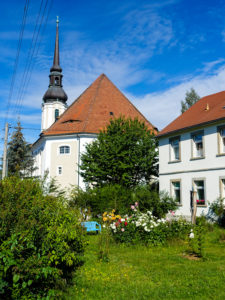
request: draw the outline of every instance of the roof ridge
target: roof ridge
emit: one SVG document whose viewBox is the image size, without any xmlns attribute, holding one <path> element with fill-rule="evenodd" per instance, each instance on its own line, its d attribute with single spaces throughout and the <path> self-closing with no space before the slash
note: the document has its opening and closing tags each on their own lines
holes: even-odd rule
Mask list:
<svg viewBox="0 0 225 300">
<path fill-rule="evenodd" d="M 84 131 L 87 125 L 87 123 L 89 119 L 90 114 L 93 108 L 93 106 L 97 96 L 101 83 L 104 77 L 104 76 L 105 75 L 101 76 L 97 87 L 96 92 L 90 103 L 90 105 L 87 113 L 87 117 L 85 121 L 84 122 L 83 131 Z"/>
<path fill-rule="evenodd" d="M 117 89 L 120 94 L 122 94 L 131 105 L 145 120 L 146 121 L 154 128 L 152 129 L 156 129 L 158 132 L 158 129 L 148 120 L 146 118 L 136 107 L 126 96 L 125 94 L 124 96 L 124 93 L 120 91 L 120 89 L 108 78 L 105 74 L 101 74 L 103 75 L 108 79 L 113 86 Z"/>
</svg>

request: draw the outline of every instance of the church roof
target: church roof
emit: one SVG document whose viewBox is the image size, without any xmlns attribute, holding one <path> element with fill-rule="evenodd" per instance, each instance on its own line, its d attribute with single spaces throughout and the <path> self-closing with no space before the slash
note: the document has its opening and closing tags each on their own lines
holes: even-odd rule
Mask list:
<svg viewBox="0 0 225 300">
<path fill-rule="evenodd" d="M 52 124 L 49 128 L 41 134 L 45 136 L 50 135 L 58 135 L 78 133 L 93 133 L 97 134 L 102 129 L 106 127 L 111 118 L 116 118 L 122 116 L 134 118 L 137 118 L 141 121 L 145 122 L 148 128 L 156 133 L 158 131 L 118 89 L 107 77 L 105 74 L 101 74 L 67 109 L 59 118 L 56 122 Z"/>
<path fill-rule="evenodd" d="M 199 100 L 185 112 L 182 114 L 167 126 L 163 130 L 159 132 L 158 137 L 167 135 L 172 134 L 185 129 L 192 128 L 203 125 L 205 125 L 225 119 L 225 91 L 224 91 L 210 95 L 204 97 Z"/>
</svg>

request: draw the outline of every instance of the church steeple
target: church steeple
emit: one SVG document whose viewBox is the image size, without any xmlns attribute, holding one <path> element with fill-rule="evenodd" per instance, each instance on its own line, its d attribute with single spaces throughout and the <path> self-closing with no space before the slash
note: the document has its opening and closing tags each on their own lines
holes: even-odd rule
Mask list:
<svg viewBox="0 0 225 300">
<path fill-rule="evenodd" d="M 64 103 L 66 102 L 68 97 L 62 87 L 62 76 L 63 78 L 62 72 L 62 68 L 60 67 L 59 58 L 59 34 L 58 30 L 59 26 L 59 21 L 57 16 L 56 27 L 56 32 L 55 49 L 54 54 L 53 65 L 50 70 L 50 76 L 49 74 L 50 81 L 48 89 L 44 95 L 43 100 L 45 102 L 47 102 L 60 101 Z"/>
<path fill-rule="evenodd" d="M 50 70 L 49 81 L 49 85 L 47 90 L 43 97 L 42 110 L 42 131 L 45 130 L 51 126 L 67 108 L 67 104 L 66 103 L 67 99 L 67 95 L 63 89 L 62 82 L 62 69 L 59 62 L 59 21 L 57 16 L 56 27 L 56 33 L 55 48 L 54 55 L 53 64 Z"/>
<path fill-rule="evenodd" d="M 55 47 L 54 56 L 53 65 L 51 69 L 50 68 L 50 72 L 56 71 L 57 72 L 62 72 L 62 70 L 60 66 L 59 59 L 59 42 L 58 29 L 59 25 L 58 27 L 59 21 L 58 17 L 57 15 L 56 26 L 56 34 Z"/>
</svg>

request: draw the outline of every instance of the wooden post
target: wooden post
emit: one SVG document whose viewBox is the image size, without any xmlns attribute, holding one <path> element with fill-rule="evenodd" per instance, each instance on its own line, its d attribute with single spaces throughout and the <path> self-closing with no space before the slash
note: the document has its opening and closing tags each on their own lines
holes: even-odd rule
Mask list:
<svg viewBox="0 0 225 300">
<path fill-rule="evenodd" d="M 193 225 L 196 224 L 196 219 L 197 207 L 197 203 L 196 201 L 197 197 L 197 193 L 194 189 L 193 194 L 193 202 L 192 213 L 192 217 L 191 221 Z"/>
<path fill-rule="evenodd" d="M 3 158 L 3 164 L 2 175 L 2 179 L 7 176 L 7 151 L 8 135 L 8 124 L 6 121 L 5 128 L 5 134 L 4 143 Z"/>
</svg>

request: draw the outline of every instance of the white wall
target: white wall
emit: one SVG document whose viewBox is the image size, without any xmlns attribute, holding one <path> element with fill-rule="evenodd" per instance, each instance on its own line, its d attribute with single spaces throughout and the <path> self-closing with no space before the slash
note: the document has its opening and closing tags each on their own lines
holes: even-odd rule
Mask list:
<svg viewBox="0 0 225 300">
<path fill-rule="evenodd" d="M 86 187 L 81 176 L 78 176 L 80 160 L 81 153 L 85 152 L 86 144 L 90 143 L 98 136 L 94 134 L 73 134 L 75 135 L 50 136 L 46 136 L 41 138 L 33 147 L 33 153 L 35 160 L 35 164 L 38 168 L 35 172 L 34 176 L 44 176 L 46 170 L 49 172 L 49 177 L 55 178 L 61 187 L 66 189 L 70 187 L 70 185 L 77 185 L 83 189 Z M 70 154 L 59 154 L 59 147 L 64 145 L 65 147 L 66 145 L 70 146 Z M 60 165 L 62 168 L 62 173 L 60 176 L 57 171 L 57 170 Z"/>
<path fill-rule="evenodd" d="M 219 187 L 220 177 L 225 177 L 225 155 L 218 155 L 219 152 L 218 147 L 218 139 L 217 126 L 222 124 L 218 124 L 199 129 L 204 130 L 204 158 L 201 158 L 192 160 L 192 150 L 191 133 L 197 131 L 195 130 L 180 134 L 180 146 L 181 162 L 170 162 L 169 138 L 173 136 L 159 138 L 159 178 L 160 190 L 164 190 L 171 193 L 171 188 L 170 184 L 171 180 L 181 179 L 181 194 L 182 206 L 179 207 L 178 214 L 182 214 L 187 216 L 190 215 L 190 192 L 192 189 L 192 180 L 194 179 L 201 178 L 205 180 L 205 192 L 206 201 L 212 202 L 218 197 L 220 196 L 220 189 Z M 208 209 L 208 203 L 206 207 L 198 207 L 197 214 L 207 213 Z M 174 134 L 174 136 L 179 136 L 179 134 Z"/>
<path fill-rule="evenodd" d="M 55 121 L 55 110 L 58 109 L 59 111 L 59 116 L 67 109 L 67 105 L 59 101 L 57 101 L 52 102 L 42 103 L 42 118 L 41 127 L 41 131 L 48 129 Z"/>
</svg>

